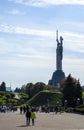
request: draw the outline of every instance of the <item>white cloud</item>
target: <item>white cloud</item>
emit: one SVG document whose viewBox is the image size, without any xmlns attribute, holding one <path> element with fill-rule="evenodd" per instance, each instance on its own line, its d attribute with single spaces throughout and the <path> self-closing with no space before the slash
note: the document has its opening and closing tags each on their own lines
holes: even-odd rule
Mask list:
<svg viewBox="0 0 84 130">
<path fill-rule="evenodd" d="M 70 73 L 72 76 L 73 77 L 77 79 L 80 79 L 80 82 L 83 86 L 84 84 L 83 80 L 84 82 L 83 76 L 84 78 L 84 59 L 76 58 L 75 59 L 71 58 L 65 58 L 64 56 L 63 63 L 63 70 L 65 73 L 67 77 Z"/>
<path fill-rule="evenodd" d="M 66 49 L 73 51 L 73 52 L 84 53 L 84 41 L 83 43 L 84 39 L 84 34 L 79 32 L 80 33 L 76 32 L 77 33 L 73 32 L 69 32 L 67 31 L 62 33 L 64 37 L 64 49 L 68 50 Z"/>
<path fill-rule="evenodd" d="M 19 15 L 22 15 L 26 13 L 19 11 L 21 10 L 16 9 L 12 9 L 12 10 L 8 12 L 10 14 L 17 15 L 21 14 Z"/>
<path fill-rule="evenodd" d="M 41 30 L 26 28 L 18 26 L 9 25 L 5 24 L 1 24 L 0 27 L 0 32 L 12 33 L 17 34 L 32 35 L 38 36 L 49 37 L 53 38 L 54 37 L 56 32 L 55 33 L 55 29 L 54 31 L 49 30 L 45 30 L 39 29 Z M 62 34 L 62 36 L 63 34 L 65 38 L 68 37 L 74 37 L 75 39 L 79 38 L 81 38 L 79 39 L 84 38 L 84 34 L 72 32 L 65 31 L 61 32 Z"/>
<path fill-rule="evenodd" d="M 5 32 L 10 33 L 19 34 L 32 35 L 42 36 L 46 37 L 44 36 L 49 36 L 53 37 L 53 32 L 48 31 L 44 30 L 38 30 L 26 28 L 16 26 L 8 25 L 0 25 L 0 32 Z"/>
<path fill-rule="evenodd" d="M 16 9 L 14 9 L 8 13 L 13 14 L 15 15 L 20 14 L 20 11 Z"/>
<path fill-rule="evenodd" d="M 35 6 L 40 7 L 38 6 L 42 7 L 40 6 L 44 7 L 42 6 L 53 5 L 66 4 L 75 4 L 84 5 L 84 0 L 10 0 L 8 1 L 12 1 L 16 3 L 30 6 Z"/>
<path fill-rule="evenodd" d="M 42 30 L 38 29 L 40 30 L 35 29 L 25 28 L 19 26 L 7 25 L 0 25 L 0 32 L 4 32 L 14 34 L 26 35 L 35 36 L 39 36 L 43 38 L 45 37 L 47 41 L 46 40 L 46 45 L 44 46 L 50 47 L 51 45 L 49 40 L 50 38 L 54 40 L 55 38 L 55 29 L 54 31 L 50 30 L 44 30 L 40 29 Z M 79 33 L 75 32 L 77 33 L 73 32 L 65 31 L 64 32 L 60 32 L 60 35 L 61 33 L 64 39 L 64 47 L 65 49 L 69 48 L 68 49 L 73 51 L 76 52 L 76 51 L 79 52 L 83 53 L 84 47 L 83 40 L 84 42 L 84 35 L 83 33 Z M 29 50 L 31 51 L 29 52 L 34 52 L 34 49 L 33 51 Z M 43 42 L 44 43 L 45 43 L 45 39 Z M 54 47 L 54 44 L 51 46 Z M 41 42 L 40 44 L 42 44 L 42 41 Z M 38 44 L 36 43 L 35 43 L 36 45 Z M 36 42 L 35 40 L 34 42 Z M 37 40 L 38 42 L 38 39 Z"/>
</svg>

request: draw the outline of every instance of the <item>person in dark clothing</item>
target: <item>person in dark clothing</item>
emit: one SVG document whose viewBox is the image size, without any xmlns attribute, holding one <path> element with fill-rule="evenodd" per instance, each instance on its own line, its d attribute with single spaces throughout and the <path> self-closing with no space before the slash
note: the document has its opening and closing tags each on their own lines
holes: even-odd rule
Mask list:
<svg viewBox="0 0 84 130">
<path fill-rule="evenodd" d="M 55 113 L 56 115 L 58 111 L 58 107 L 56 105 L 55 109 Z"/>
<path fill-rule="evenodd" d="M 28 108 L 26 111 L 26 125 L 30 125 L 30 122 L 31 112 Z"/>
<path fill-rule="evenodd" d="M 24 105 L 23 109 L 24 115 L 26 111 L 26 107 Z"/>
<path fill-rule="evenodd" d="M 20 114 L 22 114 L 22 105 L 20 108 Z"/>
</svg>

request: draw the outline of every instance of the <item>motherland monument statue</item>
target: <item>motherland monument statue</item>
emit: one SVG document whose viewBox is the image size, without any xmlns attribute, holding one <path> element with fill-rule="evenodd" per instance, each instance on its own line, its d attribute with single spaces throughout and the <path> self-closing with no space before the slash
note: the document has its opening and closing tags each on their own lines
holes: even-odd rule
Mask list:
<svg viewBox="0 0 84 130">
<path fill-rule="evenodd" d="M 54 86 L 58 86 L 59 85 L 60 87 L 61 81 L 65 78 L 65 74 L 62 69 L 62 65 L 63 55 L 63 39 L 61 35 L 60 38 L 60 42 L 58 39 L 58 30 L 57 32 L 57 36 L 56 40 L 57 42 L 56 55 L 56 71 L 54 72 L 53 73 L 51 80 L 49 80 L 48 84 Z"/>
</svg>

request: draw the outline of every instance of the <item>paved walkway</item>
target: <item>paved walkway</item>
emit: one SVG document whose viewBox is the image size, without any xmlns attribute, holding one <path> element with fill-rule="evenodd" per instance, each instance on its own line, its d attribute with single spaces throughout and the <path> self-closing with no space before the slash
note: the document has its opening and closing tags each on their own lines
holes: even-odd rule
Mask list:
<svg viewBox="0 0 84 130">
<path fill-rule="evenodd" d="M 84 115 L 74 114 L 69 113 L 65 113 L 59 114 L 59 112 L 56 116 L 54 113 L 37 113 L 37 117 L 35 121 L 35 126 L 29 125 L 31 126 L 26 126 L 26 119 L 24 114 L 20 115 L 19 112 L 13 112 L 15 113 L 10 112 L 8 113 L 0 113 L 0 130 L 84 130 Z"/>
</svg>

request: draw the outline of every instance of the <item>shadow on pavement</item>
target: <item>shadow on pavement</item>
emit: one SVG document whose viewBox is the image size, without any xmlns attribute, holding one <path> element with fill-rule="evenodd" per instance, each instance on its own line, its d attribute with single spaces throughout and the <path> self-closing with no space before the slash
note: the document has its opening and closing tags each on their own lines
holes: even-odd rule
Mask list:
<svg viewBox="0 0 84 130">
<path fill-rule="evenodd" d="M 28 127 L 28 125 L 21 125 L 19 126 L 15 126 L 18 127 Z"/>
</svg>

